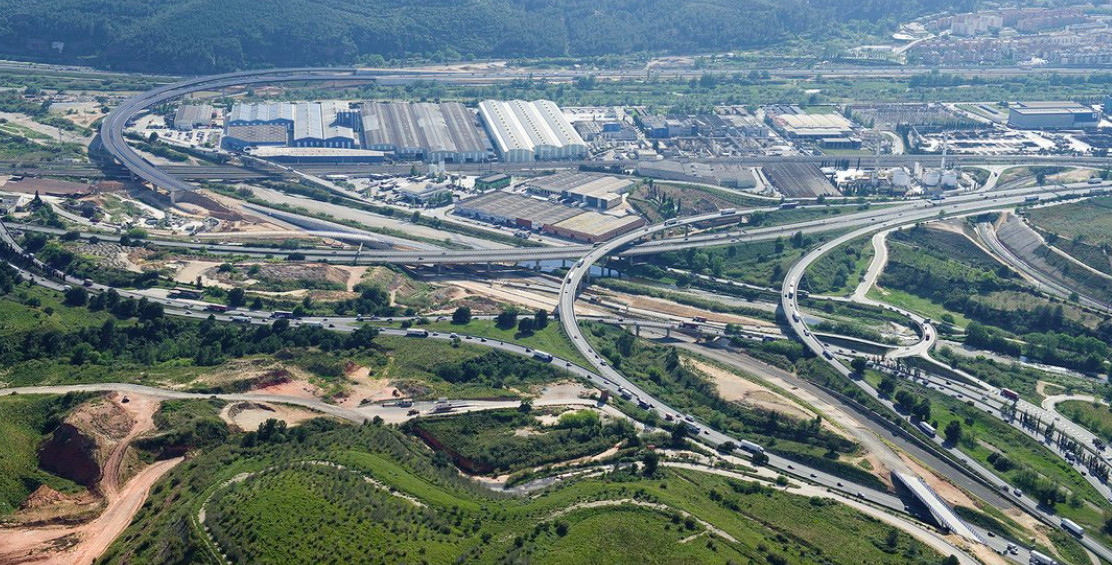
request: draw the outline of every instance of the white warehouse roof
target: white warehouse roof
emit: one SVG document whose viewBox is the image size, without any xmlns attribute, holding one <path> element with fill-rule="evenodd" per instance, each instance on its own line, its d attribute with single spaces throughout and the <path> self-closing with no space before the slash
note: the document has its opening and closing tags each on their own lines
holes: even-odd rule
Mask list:
<svg viewBox="0 0 1112 565">
<path fill-rule="evenodd" d="M 545 100 L 531 102 L 522 100 L 504 101 L 487 100 L 479 104 L 480 115 L 499 153 L 509 160 L 522 160 L 528 153 L 539 159 L 552 158 L 567 158 L 580 156 L 586 152 L 586 145 L 580 135 L 572 126 L 555 103 Z"/>
<path fill-rule="evenodd" d="M 354 139 L 354 132 L 352 128 L 337 124 L 339 113 L 346 108 L 340 102 L 327 101 L 325 102 L 317 102 L 299 103 L 295 105 L 294 136 L 294 141 L 306 139 L 329 140 L 340 138 L 347 140 Z"/>
</svg>

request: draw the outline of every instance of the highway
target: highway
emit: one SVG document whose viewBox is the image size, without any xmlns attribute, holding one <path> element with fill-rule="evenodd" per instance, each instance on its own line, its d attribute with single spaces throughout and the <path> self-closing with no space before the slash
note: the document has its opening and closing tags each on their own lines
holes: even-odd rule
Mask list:
<svg viewBox="0 0 1112 565">
<path fill-rule="evenodd" d="M 821 256 L 840 245 L 852 240 L 872 233 L 937 218 L 938 214 L 932 214 L 930 210 L 920 210 L 846 233 L 810 251 L 789 269 L 781 287 L 781 308 L 787 318 L 787 323 L 798 339 L 816 355 L 824 359 L 836 370 L 846 378 L 852 381 L 877 400 L 893 408 L 891 401 L 880 397 L 879 393 L 862 379 L 854 379 L 852 372 L 838 357 L 807 328 L 806 317 L 799 313 L 797 289 L 807 268 Z M 1006 208 L 1023 203 L 1026 197 L 1022 190 L 995 192 L 996 197 L 987 202 L 977 194 L 972 199 L 957 197 L 946 200 L 948 210 L 943 212 L 943 216 L 966 215 L 988 210 Z M 1027 511 L 1052 527 L 1057 527 L 1057 518 L 1028 499 L 1018 497 L 1015 501 Z M 966 465 L 982 478 L 1006 490 L 1008 484 L 984 467 L 965 457 L 959 456 Z M 1112 562 L 1112 551 L 1088 536 L 1080 540 L 1085 547 L 1107 561 Z M 1064 187 L 1056 193 L 1062 195 L 1084 196 L 1090 194 L 1090 187 L 1081 182 L 1071 187 Z M 923 330 L 936 334 L 928 323 Z"/>
<path fill-rule="evenodd" d="M 574 310 L 575 296 L 592 264 L 628 245 L 661 231 L 721 218 L 721 214 L 716 213 L 682 219 L 644 228 L 597 247 L 577 247 L 584 255 L 561 284 L 559 303 L 560 322 L 577 349 L 593 365 L 595 372 L 572 365 L 565 367 L 595 385 L 643 403 L 659 413 L 682 419 L 682 414 L 639 389 L 611 367 L 590 347 L 578 326 Z M 944 215 L 957 215 L 1009 206 L 1022 202 L 1027 194 L 1041 188 L 1000 191 L 993 199 L 975 194 L 952 197 L 944 207 L 927 202 L 915 202 L 885 209 L 845 215 L 828 224 L 825 220 L 754 230 L 741 236 L 740 240 L 775 237 L 787 230 L 797 231 L 839 229 L 860 225 L 864 226 L 824 245 L 809 254 L 789 272 L 784 288 L 786 301 L 788 285 L 797 285 L 805 265 L 841 242 L 878 230 L 936 218 L 941 210 Z M 808 468 L 769 453 L 770 466 L 801 478 L 903 511 L 903 502 L 890 495 L 861 488 L 843 479 Z M 416 263 L 474 262 L 476 251 L 443 251 L 444 256 L 425 258 L 423 254 L 416 257 Z M 168 314 L 207 318 L 208 313 L 194 311 L 196 304 L 172 299 L 154 299 L 166 306 Z M 307 318 L 300 323 L 327 326 L 338 331 L 352 331 L 360 324 L 352 319 Z M 714 446 L 734 439 L 696 422 L 699 441 Z M 269 312 L 218 314 L 221 321 L 236 321 L 239 316 L 255 324 L 269 323 Z M 566 249 L 537 248 L 524 250 L 508 250 L 509 253 L 526 253 L 530 261 L 551 252 L 566 253 Z M 803 341 L 821 356 L 823 349 L 813 337 L 797 330 Z M 678 249 L 693 245 L 690 241 L 676 239 L 667 244 Z M 1093 187 L 1069 190 L 1066 194 L 1084 196 Z M 720 243 L 722 237 L 711 235 L 697 243 Z M 499 347 L 521 354 L 528 354 L 527 350 L 516 351 L 510 344 L 493 343 Z M 56 289 L 62 285 L 37 277 L 36 281 Z M 795 311 L 794 300 L 781 303 L 786 312 Z M 491 250 L 482 250 L 482 262 L 491 261 Z M 16 244 L 3 229 L 3 239 L 10 244 Z M 847 376 L 849 371 L 837 361 L 831 360 Z M 104 291 L 108 288 L 94 284 L 92 291 Z M 81 284 L 77 279 L 67 278 L 66 284 Z M 755 210 L 737 211 L 739 216 Z M 136 293 L 121 291 L 125 296 Z M 505 260 L 521 260 L 520 256 Z M 413 261 L 411 252 L 407 260 Z"/>
</svg>

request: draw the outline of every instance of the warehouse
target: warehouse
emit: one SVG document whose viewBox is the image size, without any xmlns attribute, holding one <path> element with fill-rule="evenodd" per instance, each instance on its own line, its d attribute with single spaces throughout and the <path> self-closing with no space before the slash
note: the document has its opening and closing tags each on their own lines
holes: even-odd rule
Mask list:
<svg viewBox="0 0 1112 565">
<path fill-rule="evenodd" d="M 1100 112 L 1090 107 L 1074 102 L 1014 102 L 1009 109 L 1008 125 L 1015 128 L 1024 129 L 1069 129 L 1092 128 L 1097 126 L 1101 117 Z"/>
<path fill-rule="evenodd" d="M 645 225 L 645 220 L 637 216 L 628 216 L 620 217 L 591 212 L 586 212 L 554 224 L 545 225 L 542 232 L 554 236 L 577 241 L 592 243 L 606 241 Z"/>
<path fill-rule="evenodd" d="M 587 153 L 586 144 L 555 103 L 544 100 L 530 102 L 521 100 L 505 101 L 487 100 L 479 104 L 479 115 L 499 157 L 506 162 L 526 162 L 538 160 L 576 159 L 585 157 Z"/>
<path fill-rule="evenodd" d="M 476 178 L 474 186 L 478 190 L 483 191 L 507 187 L 511 184 L 512 180 L 511 176 L 505 173 L 490 173 Z"/>
<path fill-rule="evenodd" d="M 382 163 L 385 159 L 384 152 L 368 150 L 314 147 L 256 147 L 249 150 L 250 155 L 279 162 L 298 163 Z"/>
<path fill-rule="evenodd" d="M 489 144 L 476 126 L 474 114 L 460 103 L 392 103 L 370 102 L 362 105 L 361 116 L 364 144 L 367 148 L 394 153 L 396 157 L 404 159 L 423 159 L 430 162 L 481 162 L 488 159 L 490 152 Z"/>
<path fill-rule="evenodd" d="M 290 103 L 252 103 L 250 104 L 237 104 L 233 106 L 226 119 L 226 126 L 269 125 L 280 125 L 292 129 L 294 120 L 294 105 Z"/>
<path fill-rule="evenodd" d="M 452 186 L 448 183 L 423 182 L 404 185 L 394 190 L 401 200 L 402 199 L 412 203 L 421 204 L 427 204 L 430 202 L 446 204 L 451 203 L 452 199 Z"/>
<path fill-rule="evenodd" d="M 772 122 L 786 137 L 794 139 L 814 139 L 848 137 L 852 135 L 853 129 L 852 123 L 842 115 L 836 114 L 816 114 L 799 113 L 795 114 L 776 114 L 772 116 Z"/>
<path fill-rule="evenodd" d="M 289 130 L 283 125 L 268 124 L 270 125 L 246 125 L 228 126 L 222 140 L 224 147 L 229 150 L 238 151 L 250 147 L 275 146 L 285 146 L 289 144 Z"/>
<path fill-rule="evenodd" d="M 352 127 L 342 124 L 351 122 L 351 112 L 344 103 L 333 101 L 299 103 L 294 106 L 294 117 L 292 143 L 293 147 L 342 148 L 348 149 L 358 147 L 359 143 Z"/>
<path fill-rule="evenodd" d="M 198 127 L 207 127 L 212 124 L 213 106 L 205 104 L 201 105 L 183 105 L 178 107 L 173 120 L 173 124 L 175 129 L 183 131 L 189 131 Z"/>
<path fill-rule="evenodd" d="M 457 214 L 493 223 L 507 225 L 525 229 L 538 229 L 545 225 L 553 224 L 583 213 L 581 210 L 541 200 L 507 192 L 496 191 L 458 202 L 454 209 Z"/>
<path fill-rule="evenodd" d="M 588 206 L 605 210 L 622 204 L 622 194 L 631 191 L 636 182 L 627 178 L 592 173 L 566 172 L 526 180 L 522 183 L 529 192 L 548 197 L 558 197 L 584 203 Z"/>
</svg>

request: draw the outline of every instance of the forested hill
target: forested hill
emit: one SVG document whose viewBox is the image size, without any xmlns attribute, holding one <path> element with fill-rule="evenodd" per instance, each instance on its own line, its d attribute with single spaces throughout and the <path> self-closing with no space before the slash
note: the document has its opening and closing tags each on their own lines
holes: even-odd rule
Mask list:
<svg viewBox="0 0 1112 565">
<path fill-rule="evenodd" d="M 158 72 L 203 73 L 253 67 L 339 64 L 373 60 L 375 55 L 390 59 L 424 55 L 434 59 L 583 56 L 645 52 L 684 54 L 766 46 L 805 34 L 825 37 L 846 23 L 856 22 L 869 26 L 894 24 L 898 19 L 970 4 L 975 0 L 110 0 L 0 0 L 0 55 L 44 61 L 77 62 L 107 68 Z M 64 42 L 59 55 L 54 42 Z"/>
</svg>

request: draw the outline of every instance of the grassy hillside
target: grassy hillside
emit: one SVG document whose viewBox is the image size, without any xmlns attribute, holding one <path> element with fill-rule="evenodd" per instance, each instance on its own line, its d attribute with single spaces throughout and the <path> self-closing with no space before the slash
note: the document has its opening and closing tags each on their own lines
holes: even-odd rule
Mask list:
<svg viewBox="0 0 1112 565">
<path fill-rule="evenodd" d="M 262 4 L 245 0 L 123 0 L 116 2 L 8 0 L 0 16 L 0 54 L 46 60 L 81 61 L 111 68 L 196 73 L 251 67 L 336 64 L 422 56 L 439 61 L 470 57 L 538 57 L 595 56 L 643 52 L 704 52 L 765 46 L 807 34 L 830 38 L 848 21 L 855 32 L 890 30 L 899 18 L 974 3 L 970 0 L 833 0 L 817 3 L 800 0 L 774 2 L 767 0 L 651 0 L 640 2 L 566 0 L 543 2 L 532 0 L 494 0 L 487 2 L 368 0 L 284 0 Z M 49 48 L 54 41 L 66 42 L 60 54 Z"/>
<path fill-rule="evenodd" d="M 456 470 L 417 442 L 392 428 L 369 425 L 313 432 L 300 440 L 243 447 L 231 442 L 180 465 L 152 489 L 152 499 L 101 560 L 105 563 L 217 563 L 212 552 L 220 551 L 237 563 L 617 563 L 813 563 L 938 564 L 943 558 L 906 536 L 847 507 L 785 493 L 745 481 L 693 471 L 662 468 L 650 479 L 626 471 L 610 472 L 600 478 L 566 481 L 538 496 L 517 498 L 491 491 L 461 477 Z M 212 538 L 205 536 L 197 523 L 202 507 Z"/>
</svg>

